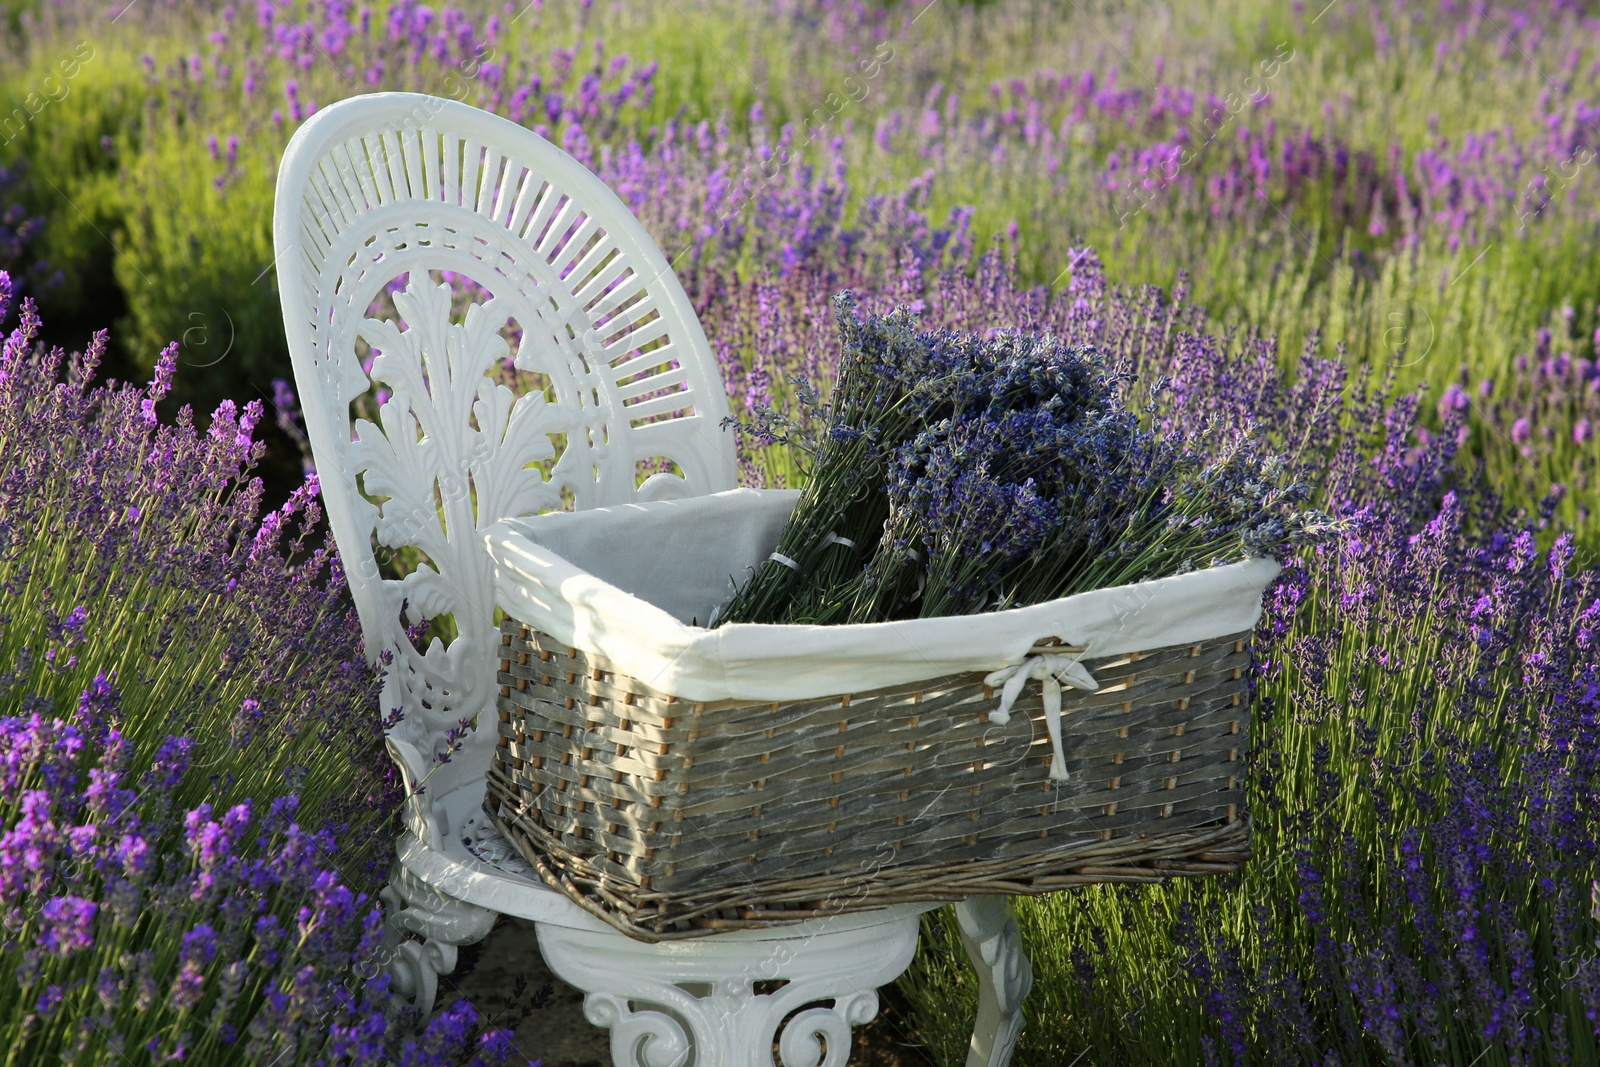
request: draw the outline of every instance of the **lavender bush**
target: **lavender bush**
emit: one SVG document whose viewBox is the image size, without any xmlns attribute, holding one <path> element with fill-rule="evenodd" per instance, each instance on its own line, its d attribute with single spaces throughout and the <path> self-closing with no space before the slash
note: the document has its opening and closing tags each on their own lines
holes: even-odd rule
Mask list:
<svg viewBox="0 0 1600 1067">
<path fill-rule="evenodd" d="M 370 899 L 341 883 L 332 833 L 306 831 L 295 820 L 299 798 L 288 793 L 265 804 L 240 803 L 223 810 L 205 802 L 186 812 L 172 801 L 199 746 L 190 738 L 170 737 L 153 753 L 140 753 L 119 728 L 124 716 L 115 691 L 100 674 L 71 711 L 58 715 L 52 701 L 33 693 L 23 700 L 27 716 L 0 716 L 0 971 L 0 1028 L 8 1063 L 127 1064 L 188 1060 L 203 1063 L 482 1065 L 516 1062 L 507 1032 L 483 1030 L 465 1003 L 433 1021 L 420 1038 L 407 1036 L 410 1019 L 387 995 L 388 977 L 379 975 L 384 917 Z"/>
<path fill-rule="evenodd" d="M 41 324 L 31 299 L 0 349 L 0 579 L 6 594 L 0 648 L 0 865 L 0 1024 L 9 1063 L 103 1063 L 185 1058 L 211 1063 L 448 1064 L 513 1062 L 507 1036 L 484 1027 L 469 1004 L 457 1004 L 416 1039 L 378 971 L 387 958 L 375 890 L 389 861 L 400 786 L 381 746 L 375 674 L 368 668 L 332 547 L 308 544 L 318 516 L 315 475 L 279 509 L 259 515 L 260 483 L 248 475 L 261 446 L 251 438 L 261 405 L 219 407 L 207 435 L 196 434 L 187 407 L 168 425 L 155 412 L 175 369 L 169 348 L 148 388 L 89 384 L 106 336 L 72 361 L 35 344 Z M 10 279 L 0 271 L 0 310 L 9 306 Z"/>
<path fill-rule="evenodd" d="M 370 889 L 382 859 L 381 829 L 389 824 L 399 790 L 374 724 L 377 677 L 367 666 L 332 546 L 308 543 L 320 515 L 314 476 L 277 510 L 260 515 L 261 485 L 248 474 L 262 447 L 251 437 L 262 405 L 219 406 L 205 435 L 196 432 L 187 408 L 172 425 L 161 422 L 155 407 L 171 386 L 176 352 L 168 347 L 148 388 L 89 384 L 107 342 L 104 334 L 63 369 L 64 354 L 35 347 L 41 323 L 31 301 L 23 300 L 19 322 L 0 351 L 0 440 L 6 467 L 0 483 L 0 578 L 8 600 L 0 650 L 7 690 L 61 700 L 73 699 L 102 671 L 124 694 L 124 737 L 148 751 L 169 734 L 187 734 L 203 744 L 194 761 L 205 771 L 175 801 L 222 805 L 294 791 L 314 818 L 352 837 L 348 868 Z M 0 302 L 9 302 L 9 279 L 0 272 Z"/>
<path fill-rule="evenodd" d="M 30 216 L 25 206 L 15 198 L 22 183 L 21 177 L 15 170 L 0 166 L 0 268 L 13 278 L 13 287 L 20 289 L 18 281 L 30 272 L 36 281 L 43 281 L 43 288 L 48 289 L 62 281 L 60 272 L 51 272 L 46 262 L 36 260 L 30 254 L 31 246 L 37 239 L 45 221 L 41 216 Z M 0 325 L 5 325 L 4 316 L 0 316 Z"/>
</svg>

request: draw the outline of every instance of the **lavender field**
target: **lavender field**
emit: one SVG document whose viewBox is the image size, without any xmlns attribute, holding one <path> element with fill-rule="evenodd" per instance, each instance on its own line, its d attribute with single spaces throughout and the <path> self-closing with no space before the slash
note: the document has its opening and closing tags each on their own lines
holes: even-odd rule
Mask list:
<svg viewBox="0 0 1600 1067">
<path fill-rule="evenodd" d="M 1152 426 L 1247 427 L 1292 463 L 1343 532 L 1285 564 L 1259 625 L 1251 745 L 1254 858 L 1243 874 L 1154 885 L 1098 887 L 1018 903 L 1036 978 L 1016 1064 L 1600 1065 L 1600 166 L 1600 8 L 1568 0 L 1183 4 L 1010 0 L 391 2 L 334 0 L 0 0 L 0 926 L 0 1063 L 515 1064 L 539 1058 L 537 1016 L 503 1004 L 444 1003 L 421 1038 L 398 1027 L 383 985 L 349 981 L 373 960 L 399 785 L 383 751 L 374 683 L 304 459 L 273 272 L 272 186 L 287 139 L 319 107 L 358 93 L 406 89 L 464 100 L 535 129 L 600 174 L 652 232 L 706 324 L 736 417 L 796 406 L 795 376 L 824 387 L 838 375 L 831 297 L 846 288 L 874 313 L 907 304 L 926 326 L 980 332 L 1012 326 L 1095 347 L 1134 373 Z M 948 908 L 930 916 L 917 960 L 898 986 L 897 1041 L 939 1065 L 963 1063 L 976 993 Z M 742 484 L 793 487 L 802 476 L 788 451 L 742 436 Z"/>
</svg>

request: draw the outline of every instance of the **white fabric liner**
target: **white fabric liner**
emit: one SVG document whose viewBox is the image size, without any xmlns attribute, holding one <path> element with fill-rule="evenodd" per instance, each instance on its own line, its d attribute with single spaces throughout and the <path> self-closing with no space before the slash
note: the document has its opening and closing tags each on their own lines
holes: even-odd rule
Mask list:
<svg viewBox="0 0 1600 1067">
<path fill-rule="evenodd" d="M 1020 668 L 1035 643 L 1054 637 L 1093 658 L 1210 639 L 1250 629 L 1259 618 L 1261 593 L 1279 571 L 1276 562 L 1262 558 L 984 615 L 831 626 L 732 624 L 706 630 L 711 612 L 774 550 L 799 491 L 740 489 L 705 496 L 549 514 L 494 524 L 482 534 L 495 568 L 497 603 L 509 614 L 567 644 L 609 658 L 616 668 L 660 692 L 697 703 L 724 700 L 788 701 L 852 693 L 958 673 Z"/>
</svg>

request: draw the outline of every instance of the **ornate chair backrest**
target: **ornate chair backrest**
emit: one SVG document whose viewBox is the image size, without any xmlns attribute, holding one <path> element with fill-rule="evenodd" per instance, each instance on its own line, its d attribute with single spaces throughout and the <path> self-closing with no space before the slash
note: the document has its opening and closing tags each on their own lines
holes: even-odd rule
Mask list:
<svg viewBox="0 0 1600 1067">
<path fill-rule="evenodd" d="M 360 618 L 368 657 L 392 650 L 382 710 L 404 709 L 388 741 L 412 788 L 433 772 L 412 815 L 428 823 L 430 800 L 484 773 L 495 739 L 494 693 L 498 644 L 491 568 L 480 531 L 503 518 L 721 491 L 737 483 L 732 443 L 719 424 L 728 411 L 725 391 L 694 309 L 660 251 L 621 201 L 577 161 L 525 128 L 467 105 L 418 94 L 386 93 L 348 99 L 318 112 L 292 138 L 280 167 L 274 217 L 275 254 L 288 343 L 326 510 Z M 451 618 L 456 636 L 418 653 L 407 639 L 404 620 Z M 445 764 L 437 763 L 459 721 L 478 715 L 479 726 Z M 410 572 L 399 578 L 379 573 L 380 552 L 399 552 Z"/>
</svg>

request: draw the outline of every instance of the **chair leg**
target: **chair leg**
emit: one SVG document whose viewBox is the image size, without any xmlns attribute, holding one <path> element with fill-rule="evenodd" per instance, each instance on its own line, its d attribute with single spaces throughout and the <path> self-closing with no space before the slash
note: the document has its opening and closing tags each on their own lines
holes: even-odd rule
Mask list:
<svg viewBox="0 0 1600 1067">
<path fill-rule="evenodd" d="M 389 883 L 379 892 L 386 909 L 386 932 L 379 964 L 390 973 L 393 991 L 419 1011 L 419 1023 L 425 1023 L 434 1006 L 439 976 L 450 974 L 456 965 L 459 946 L 481 941 L 494 925 L 498 913 L 446 897 L 410 872 L 403 864 L 397 864 Z"/>
<path fill-rule="evenodd" d="M 872 926 L 810 932 L 781 940 L 730 940 L 723 936 L 650 946 L 609 930 L 576 930 L 541 924 L 536 928 L 541 952 L 554 974 L 585 992 L 585 1014 L 591 1023 L 609 1029 L 614 1067 L 774 1067 L 844 1067 L 849 1057 L 852 1027 L 870 1021 L 878 1011 L 877 988 L 895 979 L 910 963 L 916 947 L 920 919 L 912 916 Z M 778 1041 L 779 1059 L 772 1060 L 773 1041 Z"/>
<path fill-rule="evenodd" d="M 1032 985 L 1032 967 L 1025 954 L 1009 898 L 994 896 L 978 896 L 956 903 L 956 913 L 962 942 L 977 973 L 980 1001 L 965 1067 L 1007 1067 L 1025 1020 L 1020 1008 Z"/>
</svg>

